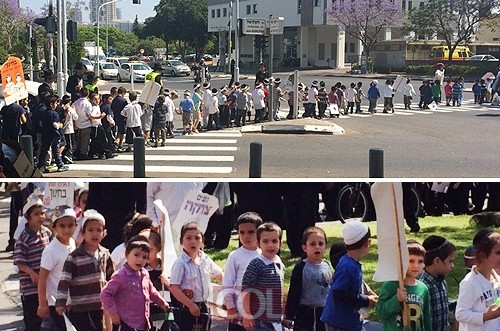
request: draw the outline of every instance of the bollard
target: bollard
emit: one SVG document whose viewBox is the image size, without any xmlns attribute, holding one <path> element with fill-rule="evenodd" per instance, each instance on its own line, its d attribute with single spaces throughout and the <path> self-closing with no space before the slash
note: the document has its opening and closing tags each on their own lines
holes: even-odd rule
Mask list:
<svg viewBox="0 0 500 331">
<path fill-rule="evenodd" d="M 134 147 L 133 153 L 134 165 L 134 178 L 145 178 L 145 141 L 143 137 L 139 137 L 134 137 L 133 143 Z"/>
<path fill-rule="evenodd" d="M 384 155 L 383 149 L 377 148 L 373 148 L 369 150 L 369 178 L 383 178 L 384 176 L 384 164 L 383 153 Z"/>
<path fill-rule="evenodd" d="M 262 164 L 262 143 L 258 142 L 253 142 L 251 143 L 250 144 L 250 150 L 249 173 L 249 178 L 261 178 Z"/>
<path fill-rule="evenodd" d="M 27 158 L 31 164 L 34 164 L 33 145 L 32 136 L 30 135 L 22 135 L 20 138 L 20 143 L 21 147 Z"/>
</svg>

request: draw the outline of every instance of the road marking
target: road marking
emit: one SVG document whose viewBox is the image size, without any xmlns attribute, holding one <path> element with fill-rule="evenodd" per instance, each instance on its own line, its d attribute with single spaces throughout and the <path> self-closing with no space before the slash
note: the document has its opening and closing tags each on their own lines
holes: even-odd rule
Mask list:
<svg viewBox="0 0 500 331">
<path fill-rule="evenodd" d="M 240 132 L 205 132 L 197 134 L 196 133 L 195 137 L 216 137 L 237 138 L 242 137 L 242 133 Z"/>
<path fill-rule="evenodd" d="M 172 139 L 169 139 L 167 143 L 170 144 L 235 144 L 237 143 L 237 139 L 208 139 L 186 138 L 180 138 L 174 139 L 176 138 Z"/>
<path fill-rule="evenodd" d="M 234 162 L 234 156 L 218 155 L 165 155 L 149 154 L 145 156 L 145 161 L 184 161 L 195 162 L 197 161 L 202 162 Z M 114 160 L 125 161 L 133 161 L 134 157 L 133 155 L 124 155 L 122 154 L 117 156 Z"/>
<path fill-rule="evenodd" d="M 214 167 L 180 166 L 145 166 L 146 173 L 197 173 L 224 174 L 228 174 L 233 171 L 233 167 Z M 114 172 L 133 172 L 133 165 L 120 165 L 106 164 L 102 165 L 90 164 L 72 164 L 69 169 L 71 171 L 91 171 Z"/>
<path fill-rule="evenodd" d="M 147 149 L 147 151 L 201 151 L 237 151 L 238 147 L 228 146 L 165 146 L 163 147 L 154 148 L 150 149 Z"/>
</svg>

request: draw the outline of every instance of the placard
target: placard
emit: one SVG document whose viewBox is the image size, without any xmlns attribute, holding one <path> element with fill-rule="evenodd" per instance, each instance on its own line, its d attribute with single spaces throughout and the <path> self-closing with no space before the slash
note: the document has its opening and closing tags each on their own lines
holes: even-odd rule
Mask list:
<svg viewBox="0 0 500 331">
<path fill-rule="evenodd" d="M 45 206 L 48 208 L 53 209 L 58 206 L 66 205 L 72 207 L 73 207 L 74 203 L 74 196 L 75 182 L 47 182 L 45 188 L 45 193 L 43 201 Z"/>
<path fill-rule="evenodd" d="M 28 93 L 25 82 L 24 74 L 21 61 L 19 58 L 10 56 L 7 60 L 1 67 L 2 85 L 2 90 L 6 105 L 9 105 L 19 100 L 24 99 L 28 97 Z"/>
<path fill-rule="evenodd" d="M 161 85 L 155 82 L 150 81 L 145 84 L 145 85 L 139 98 L 139 101 L 148 105 L 154 106 L 157 100 L 161 87 Z"/>
</svg>

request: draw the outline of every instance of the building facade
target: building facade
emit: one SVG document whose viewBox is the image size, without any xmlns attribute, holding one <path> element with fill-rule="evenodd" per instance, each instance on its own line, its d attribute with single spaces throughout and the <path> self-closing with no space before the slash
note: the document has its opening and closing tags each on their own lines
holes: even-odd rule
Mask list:
<svg viewBox="0 0 500 331">
<path fill-rule="evenodd" d="M 111 22 L 117 19 L 117 12 L 116 3 L 112 3 L 102 7 L 100 11 L 99 21 L 100 23 Z M 97 12 L 100 6 L 109 0 L 89 0 L 89 18 L 91 24 L 97 24 Z"/>
</svg>

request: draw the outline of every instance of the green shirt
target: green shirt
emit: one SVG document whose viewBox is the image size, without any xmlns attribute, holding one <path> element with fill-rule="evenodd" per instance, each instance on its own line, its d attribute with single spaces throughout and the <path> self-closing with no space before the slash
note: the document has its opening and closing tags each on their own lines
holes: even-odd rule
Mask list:
<svg viewBox="0 0 500 331">
<path fill-rule="evenodd" d="M 397 289 L 400 284 L 396 281 L 392 281 L 383 283 L 380 292 L 379 300 L 376 306 L 376 311 L 378 318 L 383 324 L 384 331 L 432 331 L 432 325 L 430 311 L 429 291 L 423 282 L 417 280 L 415 286 L 405 286 L 407 293 L 407 303 L 410 310 L 410 322 L 408 326 L 403 327 L 402 322 L 402 303 L 397 300 Z"/>
</svg>

